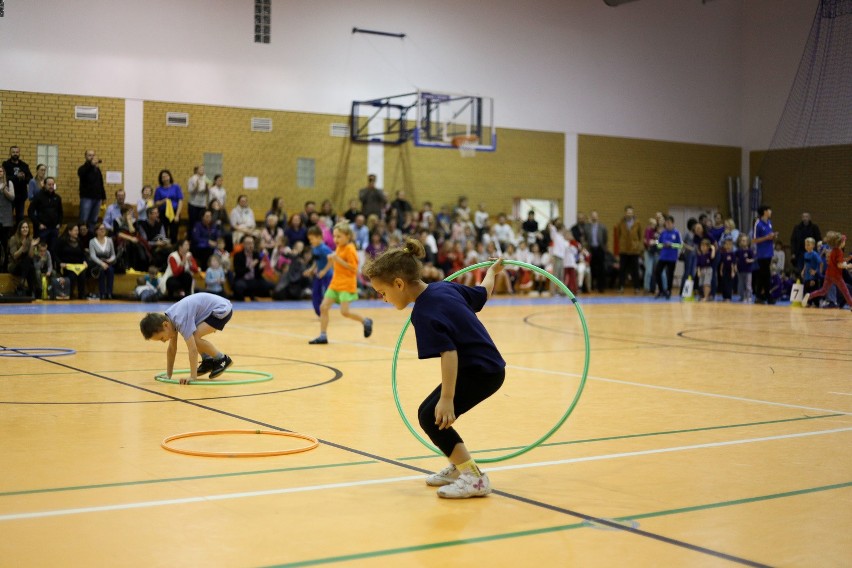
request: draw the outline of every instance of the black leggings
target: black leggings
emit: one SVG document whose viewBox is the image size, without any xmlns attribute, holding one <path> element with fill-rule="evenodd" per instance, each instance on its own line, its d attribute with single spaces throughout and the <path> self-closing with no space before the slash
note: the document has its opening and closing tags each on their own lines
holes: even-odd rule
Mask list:
<svg viewBox="0 0 852 568">
<path fill-rule="evenodd" d="M 502 368 L 499 372 L 489 373 L 460 369 L 457 378 L 455 395 L 453 400 L 454 406 L 454 412 L 457 418 L 492 395 L 502 386 L 505 376 L 505 372 Z M 464 442 L 453 427 L 441 430 L 435 423 L 435 410 L 441 395 L 442 386 L 438 386 L 423 402 L 420 407 L 418 413 L 419 424 L 432 441 L 445 455 L 449 457 L 456 445 Z"/>
</svg>

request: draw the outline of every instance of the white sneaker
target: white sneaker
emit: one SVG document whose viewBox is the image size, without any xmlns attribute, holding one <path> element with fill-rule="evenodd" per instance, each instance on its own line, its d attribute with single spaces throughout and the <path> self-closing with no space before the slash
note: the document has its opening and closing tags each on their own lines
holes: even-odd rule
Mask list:
<svg viewBox="0 0 852 568">
<path fill-rule="evenodd" d="M 426 484 L 430 486 L 436 487 L 448 485 L 454 483 L 459 477 L 460 473 L 454 464 L 450 464 L 439 472 L 431 474 L 426 477 Z"/>
<path fill-rule="evenodd" d="M 437 492 L 439 497 L 451 499 L 459 499 L 485 496 L 491 492 L 489 477 L 484 472 L 480 478 L 470 473 L 461 473 L 456 481 L 451 484 L 440 487 Z"/>
</svg>

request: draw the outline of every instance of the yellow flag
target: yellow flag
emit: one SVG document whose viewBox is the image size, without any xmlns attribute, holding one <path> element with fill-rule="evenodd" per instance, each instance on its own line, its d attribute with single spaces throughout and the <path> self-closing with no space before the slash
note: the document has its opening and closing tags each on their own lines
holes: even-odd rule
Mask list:
<svg viewBox="0 0 852 568">
<path fill-rule="evenodd" d="M 166 202 L 165 216 L 169 222 L 173 222 L 175 218 L 175 213 L 173 205 L 171 199 L 167 199 Z"/>
</svg>

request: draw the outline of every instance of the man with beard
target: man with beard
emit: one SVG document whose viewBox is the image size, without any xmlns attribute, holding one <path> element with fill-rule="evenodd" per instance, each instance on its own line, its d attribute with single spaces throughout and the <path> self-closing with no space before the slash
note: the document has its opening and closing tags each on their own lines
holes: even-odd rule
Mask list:
<svg viewBox="0 0 852 568">
<path fill-rule="evenodd" d="M 20 148 L 17 146 L 10 146 L 10 158 L 3 162 L 2 166 L 6 174 L 6 179 L 12 182 L 15 194 L 14 202 L 15 222 L 17 225 L 24 217 L 25 203 L 27 199 L 28 185 L 33 176 L 28 165 L 20 159 Z"/>
</svg>

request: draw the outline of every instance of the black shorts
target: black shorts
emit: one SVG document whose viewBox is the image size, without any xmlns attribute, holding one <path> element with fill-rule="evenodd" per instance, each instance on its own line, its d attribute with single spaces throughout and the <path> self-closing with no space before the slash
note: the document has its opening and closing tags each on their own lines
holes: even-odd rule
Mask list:
<svg viewBox="0 0 852 568">
<path fill-rule="evenodd" d="M 205 323 L 217 330 L 222 331 L 227 323 L 229 322 L 232 316 L 233 312 L 231 309 L 225 317 L 219 318 L 212 314 L 206 319 L 202 322 Z"/>
</svg>

